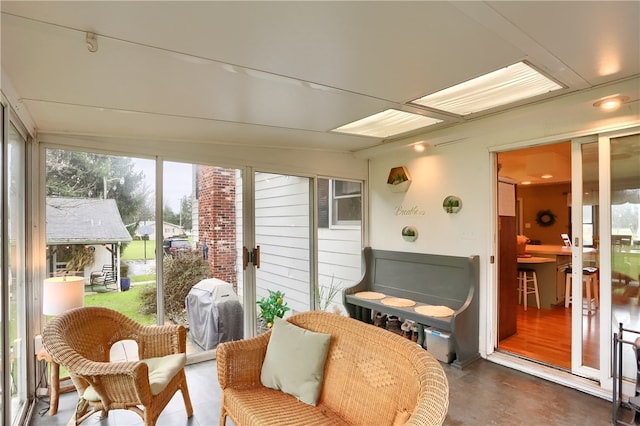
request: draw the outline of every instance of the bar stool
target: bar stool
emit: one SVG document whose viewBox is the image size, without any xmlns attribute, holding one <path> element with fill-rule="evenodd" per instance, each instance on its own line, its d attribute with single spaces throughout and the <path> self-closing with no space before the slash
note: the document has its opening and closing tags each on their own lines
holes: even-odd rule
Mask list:
<svg viewBox="0 0 640 426">
<path fill-rule="evenodd" d="M 522 297 L 523 301 L 523 304 L 525 312 L 527 309 L 527 300 L 529 294 L 535 294 L 536 300 L 537 308 L 540 309 L 540 303 L 537 280 L 537 275 L 535 269 L 522 268 L 518 268 L 518 302 L 519 304 Z"/>
<path fill-rule="evenodd" d="M 586 291 L 586 299 L 583 299 L 583 309 L 586 303 L 587 314 L 594 313 L 599 306 L 599 291 L 597 274 L 598 276 L 598 268 L 594 267 L 584 267 L 582 272 L 583 280 L 583 285 Z M 570 303 L 572 303 L 572 271 L 571 267 L 566 267 L 565 272 L 566 276 L 565 281 L 565 308 L 568 308 Z"/>
</svg>

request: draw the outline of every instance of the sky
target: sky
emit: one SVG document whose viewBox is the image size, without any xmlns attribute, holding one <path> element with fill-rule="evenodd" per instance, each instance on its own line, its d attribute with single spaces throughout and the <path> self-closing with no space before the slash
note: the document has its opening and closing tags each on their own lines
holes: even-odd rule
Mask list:
<svg viewBox="0 0 640 426">
<path fill-rule="evenodd" d="M 163 200 L 164 204 L 169 206 L 174 212 L 178 213 L 180 208 L 180 202 L 181 198 L 192 194 L 192 165 L 187 163 L 164 162 Z M 152 189 L 155 195 L 155 160 L 133 158 L 136 172 L 142 170 L 145 174 L 145 181 L 148 187 Z"/>
</svg>

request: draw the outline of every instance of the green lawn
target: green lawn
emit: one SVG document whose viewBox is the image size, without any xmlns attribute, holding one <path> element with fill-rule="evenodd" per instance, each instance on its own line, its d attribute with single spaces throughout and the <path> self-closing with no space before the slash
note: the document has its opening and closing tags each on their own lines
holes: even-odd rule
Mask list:
<svg viewBox="0 0 640 426">
<path fill-rule="evenodd" d="M 116 291 L 92 294 L 85 296 L 85 306 L 95 306 L 106 307 L 118 311 L 142 324 L 156 324 L 156 315 L 144 315 L 137 311 L 140 303 L 138 295 L 143 288 L 147 285 L 154 285 L 152 284 L 141 284 L 131 287 L 129 291 L 122 292 Z"/>
<path fill-rule="evenodd" d="M 125 261 L 130 260 L 134 260 L 155 259 L 155 251 L 156 241 L 154 240 L 143 241 L 139 240 L 135 240 L 130 243 L 127 246 L 123 251 L 121 259 Z"/>
<path fill-rule="evenodd" d="M 134 283 L 153 281 L 155 282 L 156 276 L 155 274 L 148 274 L 144 275 L 138 275 L 132 276 L 130 275 L 131 282 Z"/>
</svg>

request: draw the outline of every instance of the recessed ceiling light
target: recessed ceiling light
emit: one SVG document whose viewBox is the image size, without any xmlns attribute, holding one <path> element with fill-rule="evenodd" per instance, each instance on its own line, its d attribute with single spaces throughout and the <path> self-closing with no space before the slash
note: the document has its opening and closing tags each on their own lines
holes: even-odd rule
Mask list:
<svg viewBox="0 0 640 426">
<path fill-rule="evenodd" d="M 553 175 L 549 174 L 545 174 L 540 177 L 543 179 L 549 179 L 553 177 Z"/>
<path fill-rule="evenodd" d="M 520 62 L 506 67 L 431 94 L 427 95 L 412 102 L 423 106 L 457 114 L 462 116 L 504 105 L 560 89 L 563 87 L 523 62 Z"/>
<path fill-rule="evenodd" d="M 334 129 L 332 131 L 357 135 L 384 138 L 397 135 L 428 126 L 441 122 L 442 120 L 437 119 L 394 109 L 388 109 L 381 112 Z"/>
<path fill-rule="evenodd" d="M 531 181 L 523 181 L 522 180 L 521 185 L 530 185 L 531 183 Z"/>
<path fill-rule="evenodd" d="M 628 101 L 630 97 L 626 96 L 617 95 L 601 99 L 594 103 L 593 106 L 599 108 L 604 111 L 612 111 L 618 109 L 623 103 Z"/>
</svg>

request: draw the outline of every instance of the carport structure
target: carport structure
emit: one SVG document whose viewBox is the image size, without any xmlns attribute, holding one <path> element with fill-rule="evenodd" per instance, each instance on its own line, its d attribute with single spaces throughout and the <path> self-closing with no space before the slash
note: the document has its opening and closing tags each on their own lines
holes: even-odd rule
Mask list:
<svg viewBox="0 0 640 426">
<path fill-rule="evenodd" d="M 61 250 L 70 251 L 75 245 L 94 250 L 95 256 L 94 262 L 87 266 L 83 270 L 74 272 L 88 278 L 93 270 L 102 270 L 104 266 L 110 266 L 117 274 L 117 281 L 119 280 L 120 254 L 121 245 L 132 241 L 132 237 L 125 227 L 114 199 L 102 199 L 47 197 L 46 203 L 47 276 L 51 276 L 69 272 L 66 261 L 60 261 L 69 256 Z"/>
</svg>

